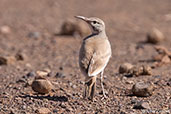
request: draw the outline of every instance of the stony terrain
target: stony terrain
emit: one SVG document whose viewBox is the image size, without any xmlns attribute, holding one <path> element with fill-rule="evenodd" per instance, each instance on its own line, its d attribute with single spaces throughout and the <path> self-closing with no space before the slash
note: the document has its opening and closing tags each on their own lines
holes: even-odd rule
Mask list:
<svg viewBox="0 0 171 114">
<path fill-rule="evenodd" d="M 0 57 L 4 57 L 8 59 L 7 63 L 0 65 L 0 114 L 31 114 L 44 112 L 54 114 L 169 114 L 171 111 L 171 63 L 156 67 L 152 67 L 152 75 L 125 76 L 124 74 L 119 74 L 119 66 L 124 63 L 130 63 L 136 66 L 146 65 L 151 66 L 155 64 L 152 60 L 153 56 L 157 55 L 154 44 L 146 43 L 146 37 L 148 32 L 154 27 L 158 29 L 167 37 L 157 45 L 163 46 L 171 51 L 171 0 L 92 0 L 80 1 L 71 0 L 67 1 L 61 0 L 0 0 Z M 97 81 L 97 89 L 94 102 L 83 99 L 82 94 L 84 87 L 84 78 L 79 69 L 78 60 L 79 49 L 83 38 L 78 35 L 57 35 L 61 30 L 61 26 L 67 19 L 75 20 L 74 15 L 81 15 L 89 17 L 94 16 L 103 19 L 106 25 L 106 31 L 112 46 L 112 57 L 108 65 L 105 70 L 104 85 L 108 98 L 101 100 L 102 94 L 99 79 Z M 41 71 L 46 69 L 50 72 L 45 77 L 52 82 L 54 89 L 49 93 L 44 95 L 35 93 L 31 88 L 31 84 L 36 76 L 36 71 Z M 132 94 L 131 89 L 134 84 L 139 82 L 150 83 L 153 87 L 152 93 L 143 97 Z M 17 57 L 16 54 L 22 55 Z"/>
</svg>

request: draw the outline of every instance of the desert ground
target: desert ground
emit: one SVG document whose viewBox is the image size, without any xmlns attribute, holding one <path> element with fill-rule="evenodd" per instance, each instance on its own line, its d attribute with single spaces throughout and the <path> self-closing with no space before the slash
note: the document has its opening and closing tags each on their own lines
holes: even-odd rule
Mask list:
<svg viewBox="0 0 171 114">
<path fill-rule="evenodd" d="M 152 57 L 158 54 L 154 48 L 156 45 L 164 47 L 171 51 L 171 0 L 92 0 L 76 0 L 70 0 L 66 1 L 62 0 L 0 0 L 0 26 L 1 30 L 0 35 L 0 57 L 11 57 L 7 64 L 3 65 L 0 65 L 0 114 L 30 114 L 41 113 L 37 110 L 45 109 L 44 113 L 57 114 L 167 114 L 171 113 L 171 63 L 165 64 L 161 66 L 153 68 L 151 75 L 143 75 L 127 77 L 118 71 L 120 65 L 124 63 L 130 63 L 136 66 L 145 65 L 151 66 L 155 63 L 151 61 Z M 84 100 L 82 95 L 84 88 L 84 75 L 80 72 L 78 63 L 79 55 L 79 51 L 82 41 L 85 36 L 73 35 L 59 35 L 63 23 L 68 19 L 75 20 L 74 16 L 79 15 L 90 17 L 97 17 L 103 20 L 106 25 L 106 33 L 112 46 L 112 57 L 104 72 L 104 87 L 106 91 L 107 99 L 102 99 L 102 94 L 99 78 L 97 80 L 97 88 L 95 98 L 93 102 L 89 100 Z M 44 95 L 38 94 L 33 91 L 30 84 L 36 76 L 36 71 L 40 71 L 48 68 L 49 74 L 44 77 L 53 82 L 54 88 L 52 92 Z M 132 86 L 136 83 L 142 81 L 152 83 L 154 87 L 153 95 L 146 97 L 139 97 L 130 93 Z M 165 38 L 163 41 L 158 44 L 145 43 L 147 34 L 152 28 L 157 28 L 164 34 Z M 148 103 L 144 108 L 136 109 L 135 106 L 140 101 Z M 18 53 L 22 54 L 23 59 L 19 60 L 15 60 L 12 58 Z"/>
</svg>

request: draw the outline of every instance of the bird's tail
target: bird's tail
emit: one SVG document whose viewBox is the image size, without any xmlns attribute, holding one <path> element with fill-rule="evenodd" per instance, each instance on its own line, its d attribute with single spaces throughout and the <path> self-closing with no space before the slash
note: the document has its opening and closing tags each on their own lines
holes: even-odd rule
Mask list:
<svg viewBox="0 0 171 114">
<path fill-rule="evenodd" d="M 91 98 L 89 99 L 93 100 L 96 88 L 96 76 L 92 76 L 94 77 L 87 77 L 85 80 L 85 85 L 84 98 Z"/>
</svg>

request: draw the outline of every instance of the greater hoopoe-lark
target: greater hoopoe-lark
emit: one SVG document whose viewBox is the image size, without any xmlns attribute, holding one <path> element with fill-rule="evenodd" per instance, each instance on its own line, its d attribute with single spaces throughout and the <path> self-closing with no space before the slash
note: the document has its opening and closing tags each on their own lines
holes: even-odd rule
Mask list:
<svg viewBox="0 0 171 114">
<path fill-rule="evenodd" d="M 106 98 L 106 97 L 103 84 L 103 73 L 106 66 L 110 58 L 112 53 L 111 50 L 111 46 L 105 31 L 105 25 L 103 21 L 101 19 L 94 17 L 89 18 L 81 16 L 76 16 L 76 18 L 83 20 L 88 23 L 88 24 L 92 30 L 92 34 L 85 38 L 84 39 L 81 46 L 79 56 L 79 65 L 82 72 L 85 76 L 85 85 L 84 98 L 88 97 L 89 98 L 92 100 L 93 100 L 95 92 L 96 86 L 96 79 L 98 74 L 100 74 L 101 78 L 100 80 L 103 94 L 103 97 Z"/>
</svg>

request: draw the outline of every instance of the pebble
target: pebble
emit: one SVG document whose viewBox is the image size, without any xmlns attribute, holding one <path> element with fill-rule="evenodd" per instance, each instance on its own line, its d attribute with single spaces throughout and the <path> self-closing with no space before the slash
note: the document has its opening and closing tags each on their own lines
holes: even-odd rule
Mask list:
<svg viewBox="0 0 171 114">
<path fill-rule="evenodd" d="M 28 83 L 24 80 L 26 79 L 20 79 L 15 82 L 17 83 Z"/>
<path fill-rule="evenodd" d="M 40 33 L 38 32 L 30 32 L 30 34 L 29 32 L 27 36 L 30 38 L 39 38 L 40 37 Z"/>
<path fill-rule="evenodd" d="M 124 63 L 120 65 L 119 69 L 119 73 L 122 73 L 120 74 L 124 73 L 128 73 L 133 67 L 133 65 L 129 63 Z"/>
<path fill-rule="evenodd" d="M 135 104 L 133 108 L 136 109 L 150 109 L 150 107 L 148 103 L 149 102 L 139 101 L 141 102 L 137 102 L 137 104 Z"/>
<path fill-rule="evenodd" d="M 60 34 L 63 35 L 76 35 L 77 34 L 83 37 L 84 36 L 89 35 L 91 31 L 90 30 L 88 26 L 85 22 L 73 20 L 71 19 L 66 20 L 63 24 L 62 23 Z"/>
<path fill-rule="evenodd" d="M 1 56 L 0 59 L 0 65 L 3 65 L 14 64 L 16 61 L 15 57 L 11 56 Z"/>
<path fill-rule="evenodd" d="M 57 72 L 55 76 L 57 78 L 64 78 L 65 76 L 65 74 L 60 72 Z"/>
<path fill-rule="evenodd" d="M 37 108 L 36 113 L 39 114 L 51 114 L 51 112 L 48 108 L 42 107 L 38 109 Z"/>
<path fill-rule="evenodd" d="M 15 110 L 11 109 L 9 114 L 15 114 Z"/>
<path fill-rule="evenodd" d="M 120 114 L 126 114 L 126 112 L 122 111 L 121 110 Z"/>
<path fill-rule="evenodd" d="M 28 108 L 24 105 L 22 107 L 22 109 L 26 110 L 24 109 Z"/>
<path fill-rule="evenodd" d="M 58 113 L 58 111 L 59 110 L 55 109 L 54 108 L 53 113 Z"/>
<path fill-rule="evenodd" d="M 36 74 L 39 76 L 47 76 L 51 71 L 51 70 L 46 68 L 46 69 L 38 71 L 36 71 Z"/>
<path fill-rule="evenodd" d="M 72 88 L 76 89 L 78 87 L 75 85 L 73 85 Z"/>
<path fill-rule="evenodd" d="M 33 71 L 26 74 L 28 75 L 25 75 L 29 78 L 30 77 L 35 77 L 36 75 L 37 74 Z"/>
<path fill-rule="evenodd" d="M 75 26 L 76 28 L 75 23 L 75 21 L 70 19 L 68 20 L 67 20 L 62 24 L 60 34 L 65 35 L 73 35 L 76 29 Z"/>
<path fill-rule="evenodd" d="M 0 28 L 0 33 L 5 34 L 9 34 L 11 31 L 10 27 L 6 25 L 2 26 Z"/>
<path fill-rule="evenodd" d="M 24 61 L 26 59 L 26 55 L 23 53 L 17 53 L 15 56 L 16 60 L 19 61 Z"/>
<path fill-rule="evenodd" d="M 131 104 L 135 104 L 137 102 L 136 99 L 131 99 Z"/>
<path fill-rule="evenodd" d="M 42 79 L 38 78 L 39 79 L 35 79 L 32 84 L 32 89 L 36 92 L 37 92 L 41 94 L 45 94 L 50 92 L 53 88 L 53 86 L 50 81 L 46 79 Z"/>
<path fill-rule="evenodd" d="M 147 66 L 143 65 L 142 68 L 143 70 L 142 75 L 152 75 L 152 68 L 149 66 Z"/>
<path fill-rule="evenodd" d="M 47 72 L 43 71 L 36 71 L 36 74 L 39 76 L 47 76 L 49 74 Z"/>
<path fill-rule="evenodd" d="M 148 43 L 157 44 L 161 42 L 165 39 L 165 37 L 162 32 L 157 29 L 158 28 L 153 28 L 147 35 L 147 41 Z"/>
<path fill-rule="evenodd" d="M 3 57 L 0 57 L 0 65 L 7 65 L 7 58 Z"/>
<path fill-rule="evenodd" d="M 133 84 L 135 82 L 131 80 L 126 80 L 125 83 L 128 84 Z"/>
<path fill-rule="evenodd" d="M 136 67 L 132 68 L 130 72 L 131 74 L 136 76 L 143 75 L 152 75 L 152 68 L 149 66 L 143 65 L 139 67 Z"/>
<path fill-rule="evenodd" d="M 143 97 L 147 97 L 152 95 L 154 88 L 152 85 L 153 84 L 141 82 L 137 82 L 137 83 L 133 85 L 132 89 L 132 93 L 136 96 Z"/>
<path fill-rule="evenodd" d="M 167 85 L 171 87 L 171 78 L 170 78 L 167 83 Z"/>
</svg>

